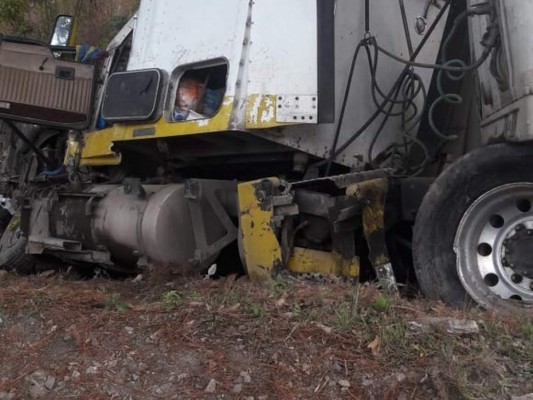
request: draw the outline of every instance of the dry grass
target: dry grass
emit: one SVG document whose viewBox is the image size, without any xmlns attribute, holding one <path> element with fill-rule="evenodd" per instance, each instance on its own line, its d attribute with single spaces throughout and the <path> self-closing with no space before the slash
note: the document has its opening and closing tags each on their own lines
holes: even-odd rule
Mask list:
<svg viewBox="0 0 533 400">
<path fill-rule="evenodd" d="M 0 341 L 0 392 L 14 392 L 23 399 L 29 389 L 27 379 L 35 370 L 42 369 L 56 378 L 58 385 L 48 393 L 50 398 L 173 398 L 215 398 L 222 393 L 228 399 L 265 396 L 270 399 L 323 398 L 427 399 L 507 399 L 509 395 L 533 392 L 533 326 L 531 321 L 496 316 L 476 310 L 451 310 L 438 303 L 387 299 L 373 286 L 325 285 L 279 281 L 269 290 L 234 277 L 215 281 L 167 276 L 153 276 L 139 283 L 98 280 L 84 282 L 63 280 L 57 275 L 50 278 L 3 277 L 0 290 Z M 474 335 L 453 335 L 437 329 L 423 333 L 411 331 L 409 321 L 424 321 L 428 316 L 478 320 L 482 332 Z M 203 390 L 211 378 L 218 382 L 216 394 L 207 394 Z M 242 371 L 251 374 L 251 382 L 243 382 Z M 343 388 L 337 383 L 346 379 L 351 387 Z M 242 392 L 235 393 L 235 384 L 242 384 Z M 86 373 L 91 366 L 96 366 L 96 373 Z"/>
</svg>

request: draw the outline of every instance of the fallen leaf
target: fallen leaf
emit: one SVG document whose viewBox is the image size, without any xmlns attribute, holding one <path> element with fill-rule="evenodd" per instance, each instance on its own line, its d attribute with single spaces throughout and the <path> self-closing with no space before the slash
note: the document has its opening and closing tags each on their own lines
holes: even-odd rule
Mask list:
<svg viewBox="0 0 533 400">
<path fill-rule="evenodd" d="M 380 340 L 379 336 L 376 336 L 376 337 L 372 342 L 368 344 L 367 348 L 369 348 L 372 352 L 373 355 L 377 355 L 379 353 L 380 345 Z"/>
</svg>

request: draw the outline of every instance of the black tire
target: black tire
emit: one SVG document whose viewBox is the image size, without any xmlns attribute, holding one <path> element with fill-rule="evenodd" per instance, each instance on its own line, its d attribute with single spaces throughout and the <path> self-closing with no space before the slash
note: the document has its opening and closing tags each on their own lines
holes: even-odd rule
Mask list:
<svg viewBox="0 0 533 400">
<path fill-rule="evenodd" d="M 11 221 L 12 215 L 6 209 L 2 208 L 0 208 L 0 233 L 3 233 L 8 226 L 10 221 Z"/>
<path fill-rule="evenodd" d="M 34 273 L 35 271 L 35 258 L 25 253 L 26 249 L 27 239 L 21 234 L 19 226 L 20 224 L 20 217 L 16 215 L 11 218 L 11 221 L 8 226 L 4 230 L 0 239 L 0 269 L 3 269 L 15 272 L 22 275 Z"/>
<path fill-rule="evenodd" d="M 463 215 L 476 199 L 495 188 L 510 183 L 533 182 L 533 146 L 529 144 L 496 144 L 481 148 L 459 159 L 437 178 L 430 188 L 421 205 L 415 223 L 413 239 L 413 255 L 415 272 L 422 291 L 430 299 L 441 300 L 448 304 L 459 308 L 475 304 L 463 286 L 457 271 L 457 259 L 453 247 L 457 231 Z"/>
</svg>

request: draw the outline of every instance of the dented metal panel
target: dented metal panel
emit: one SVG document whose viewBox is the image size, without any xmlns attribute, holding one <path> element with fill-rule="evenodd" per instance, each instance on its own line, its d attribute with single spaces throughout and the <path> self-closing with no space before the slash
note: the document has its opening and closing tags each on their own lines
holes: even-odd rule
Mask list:
<svg viewBox="0 0 533 400">
<path fill-rule="evenodd" d="M 375 270 L 382 289 L 393 295 L 398 293 L 395 276 L 393 271 L 386 244 L 385 229 L 385 206 L 389 184 L 387 178 L 380 178 L 362 182 L 349 186 L 346 191 L 347 195 L 355 197 L 359 202 L 363 208 L 362 213 L 363 231 L 369 248 L 369 258 Z"/>
<path fill-rule="evenodd" d="M 281 246 L 277 237 L 273 222 L 274 214 L 274 207 L 272 203 L 272 197 L 278 189 L 280 182 L 277 178 L 272 178 L 238 184 L 238 194 L 240 214 L 239 219 L 239 245 L 243 264 L 250 279 L 257 282 L 271 282 L 273 275 L 284 267 Z"/>
</svg>

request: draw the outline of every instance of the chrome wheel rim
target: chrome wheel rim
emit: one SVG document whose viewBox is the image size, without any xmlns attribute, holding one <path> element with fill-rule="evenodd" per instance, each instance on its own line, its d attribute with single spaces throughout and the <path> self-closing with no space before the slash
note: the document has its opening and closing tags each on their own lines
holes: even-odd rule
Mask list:
<svg viewBox="0 0 533 400">
<path fill-rule="evenodd" d="M 460 222 L 454 244 L 454 250 L 457 256 L 457 269 L 458 275 L 466 291 L 480 305 L 488 309 L 501 310 L 513 310 L 533 307 L 533 183 L 514 183 L 500 186 L 486 193 L 479 198 L 467 209 Z"/>
</svg>

